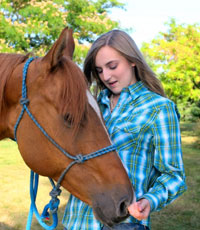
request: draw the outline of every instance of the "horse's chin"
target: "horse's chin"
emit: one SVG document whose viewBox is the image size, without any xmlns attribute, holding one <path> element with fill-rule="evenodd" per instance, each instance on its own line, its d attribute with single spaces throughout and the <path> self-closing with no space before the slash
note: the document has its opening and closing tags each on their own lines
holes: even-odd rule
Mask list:
<svg viewBox="0 0 200 230">
<path fill-rule="evenodd" d="M 125 216 L 119 216 L 121 217 L 114 215 L 113 217 L 104 215 L 100 209 L 98 208 L 94 209 L 93 210 L 94 214 L 96 218 L 97 219 L 106 226 L 111 227 L 117 224 L 118 224 L 127 218 L 129 216 L 128 212 Z"/>
</svg>

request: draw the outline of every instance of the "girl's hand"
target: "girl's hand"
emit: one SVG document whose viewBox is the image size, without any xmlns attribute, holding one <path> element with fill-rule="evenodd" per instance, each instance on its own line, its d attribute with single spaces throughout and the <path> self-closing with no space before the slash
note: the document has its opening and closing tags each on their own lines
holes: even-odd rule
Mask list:
<svg viewBox="0 0 200 230">
<path fill-rule="evenodd" d="M 146 199 L 142 199 L 137 202 L 131 204 L 128 208 L 129 214 L 135 218 L 139 220 L 142 220 L 147 218 L 148 217 L 150 213 L 150 209 L 151 209 L 149 201 Z"/>
</svg>

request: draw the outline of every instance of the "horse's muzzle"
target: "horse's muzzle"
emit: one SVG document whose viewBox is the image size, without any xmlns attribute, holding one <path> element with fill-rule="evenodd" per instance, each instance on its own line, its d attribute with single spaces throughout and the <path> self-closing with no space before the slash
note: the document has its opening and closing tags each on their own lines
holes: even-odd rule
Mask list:
<svg viewBox="0 0 200 230">
<path fill-rule="evenodd" d="M 133 190 L 127 189 L 126 189 L 124 184 L 123 187 L 122 187 L 118 185 L 117 188 L 111 190 L 106 192 L 105 191 L 97 194 L 94 197 L 92 206 L 95 217 L 105 225 L 109 226 L 113 226 L 113 225 L 118 223 L 125 219 L 129 216 L 128 210 L 128 206 L 132 203 L 134 194 Z"/>
</svg>

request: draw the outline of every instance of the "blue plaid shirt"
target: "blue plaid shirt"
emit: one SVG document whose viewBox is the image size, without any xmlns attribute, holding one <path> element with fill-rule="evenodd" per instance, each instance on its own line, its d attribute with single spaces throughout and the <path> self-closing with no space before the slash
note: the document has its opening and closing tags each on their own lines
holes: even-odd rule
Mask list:
<svg viewBox="0 0 200 230">
<path fill-rule="evenodd" d="M 107 89 L 103 90 L 98 97 L 98 102 L 104 118 L 107 129 L 113 142 L 116 146 L 120 157 L 126 169 L 130 179 L 135 189 L 136 200 L 145 198 L 149 200 L 151 207 L 151 211 L 155 211 L 159 210 L 174 200 L 183 193 L 186 189 L 184 168 L 183 164 L 181 146 L 181 141 L 179 125 L 179 116 L 175 104 L 170 100 L 150 91 L 140 81 L 122 90 L 117 104 L 112 113 L 110 111 L 110 103 L 109 99 L 111 92 Z M 75 197 L 70 195 L 63 219 L 63 225 L 69 230 L 101 230 L 102 224 L 96 220 L 92 212 L 92 208 Z M 142 224 L 150 227 L 150 216 L 147 220 L 138 221 L 131 216 L 123 222 L 129 223 L 133 222 Z"/>
</svg>

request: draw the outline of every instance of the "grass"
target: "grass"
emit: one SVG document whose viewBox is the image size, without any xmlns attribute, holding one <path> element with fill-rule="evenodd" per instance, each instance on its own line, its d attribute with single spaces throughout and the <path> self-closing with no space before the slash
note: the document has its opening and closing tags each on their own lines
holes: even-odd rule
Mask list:
<svg viewBox="0 0 200 230">
<path fill-rule="evenodd" d="M 199 141 L 200 137 L 196 136 L 199 134 L 200 127 L 195 124 L 185 123 L 181 124 L 184 161 L 187 179 L 188 190 L 179 198 L 174 202 L 159 212 L 152 213 L 152 230 L 193 230 L 200 229 L 199 212 L 200 214 L 200 169 L 199 165 L 200 159 L 200 148 Z M 0 230 L 24 230 L 26 225 L 30 202 L 29 193 L 29 179 L 30 171 L 22 159 L 18 151 L 17 145 L 13 141 L 7 140 L 0 141 Z M 48 203 L 50 198 L 48 194 L 51 189 L 51 186 L 47 178 L 40 177 L 40 184 L 37 199 L 38 200 L 37 205 L 40 213 L 46 203 Z M 61 222 L 68 196 L 68 192 L 63 190 L 60 198 L 61 202 L 59 209 L 59 222 L 57 230 L 64 230 Z M 37 223 L 34 218 L 32 225 L 32 230 L 40 230 L 42 229 Z"/>
<path fill-rule="evenodd" d="M 163 209 L 162 211 L 153 213 L 152 216 L 152 230 L 195 230 L 200 229 L 199 213 L 200 211 L 200 169 L 199 165 L 200 159 L 200 148 L 199 143 L 200 137 L 196 135 L 198 134 L 200 129 L 199 125 L 195 124 L 187 123 L 183 123 L 181 126 L 184 164 L 186 173 L 186 181 L 188 188 L 187 192 L 186 192 L 179 198 L 171 204 Z"/>
<path fill-rule="evenodd" d="M 8 140 L 4 140 L 0 142 L 0 230 L 22 230 L 26 229 L 26 222 L 28 215 L 30 205 L 29 186 L 30 170 L 25 164 L 18 150 L 16 143 L 12 141 Z M 52 188 L 50 184 L 48 179 L 44 177 L 40 177 L 39 188 L 37 198 L 38 202 L 37 203 L 38 209 L 41 214 L 44 206 L 49 202 L 50 198 L 49 193 Z M 68 192 L 63 189 L 60 199 L 61 203 L 59 209 L 59 224 L 56 230 L 64 230 L 61 222 L 64 210 L 68 197 Z M 41 229 L 34 217 L 31 229 L 36 230 L 41 230 Z"/>
</svg>

